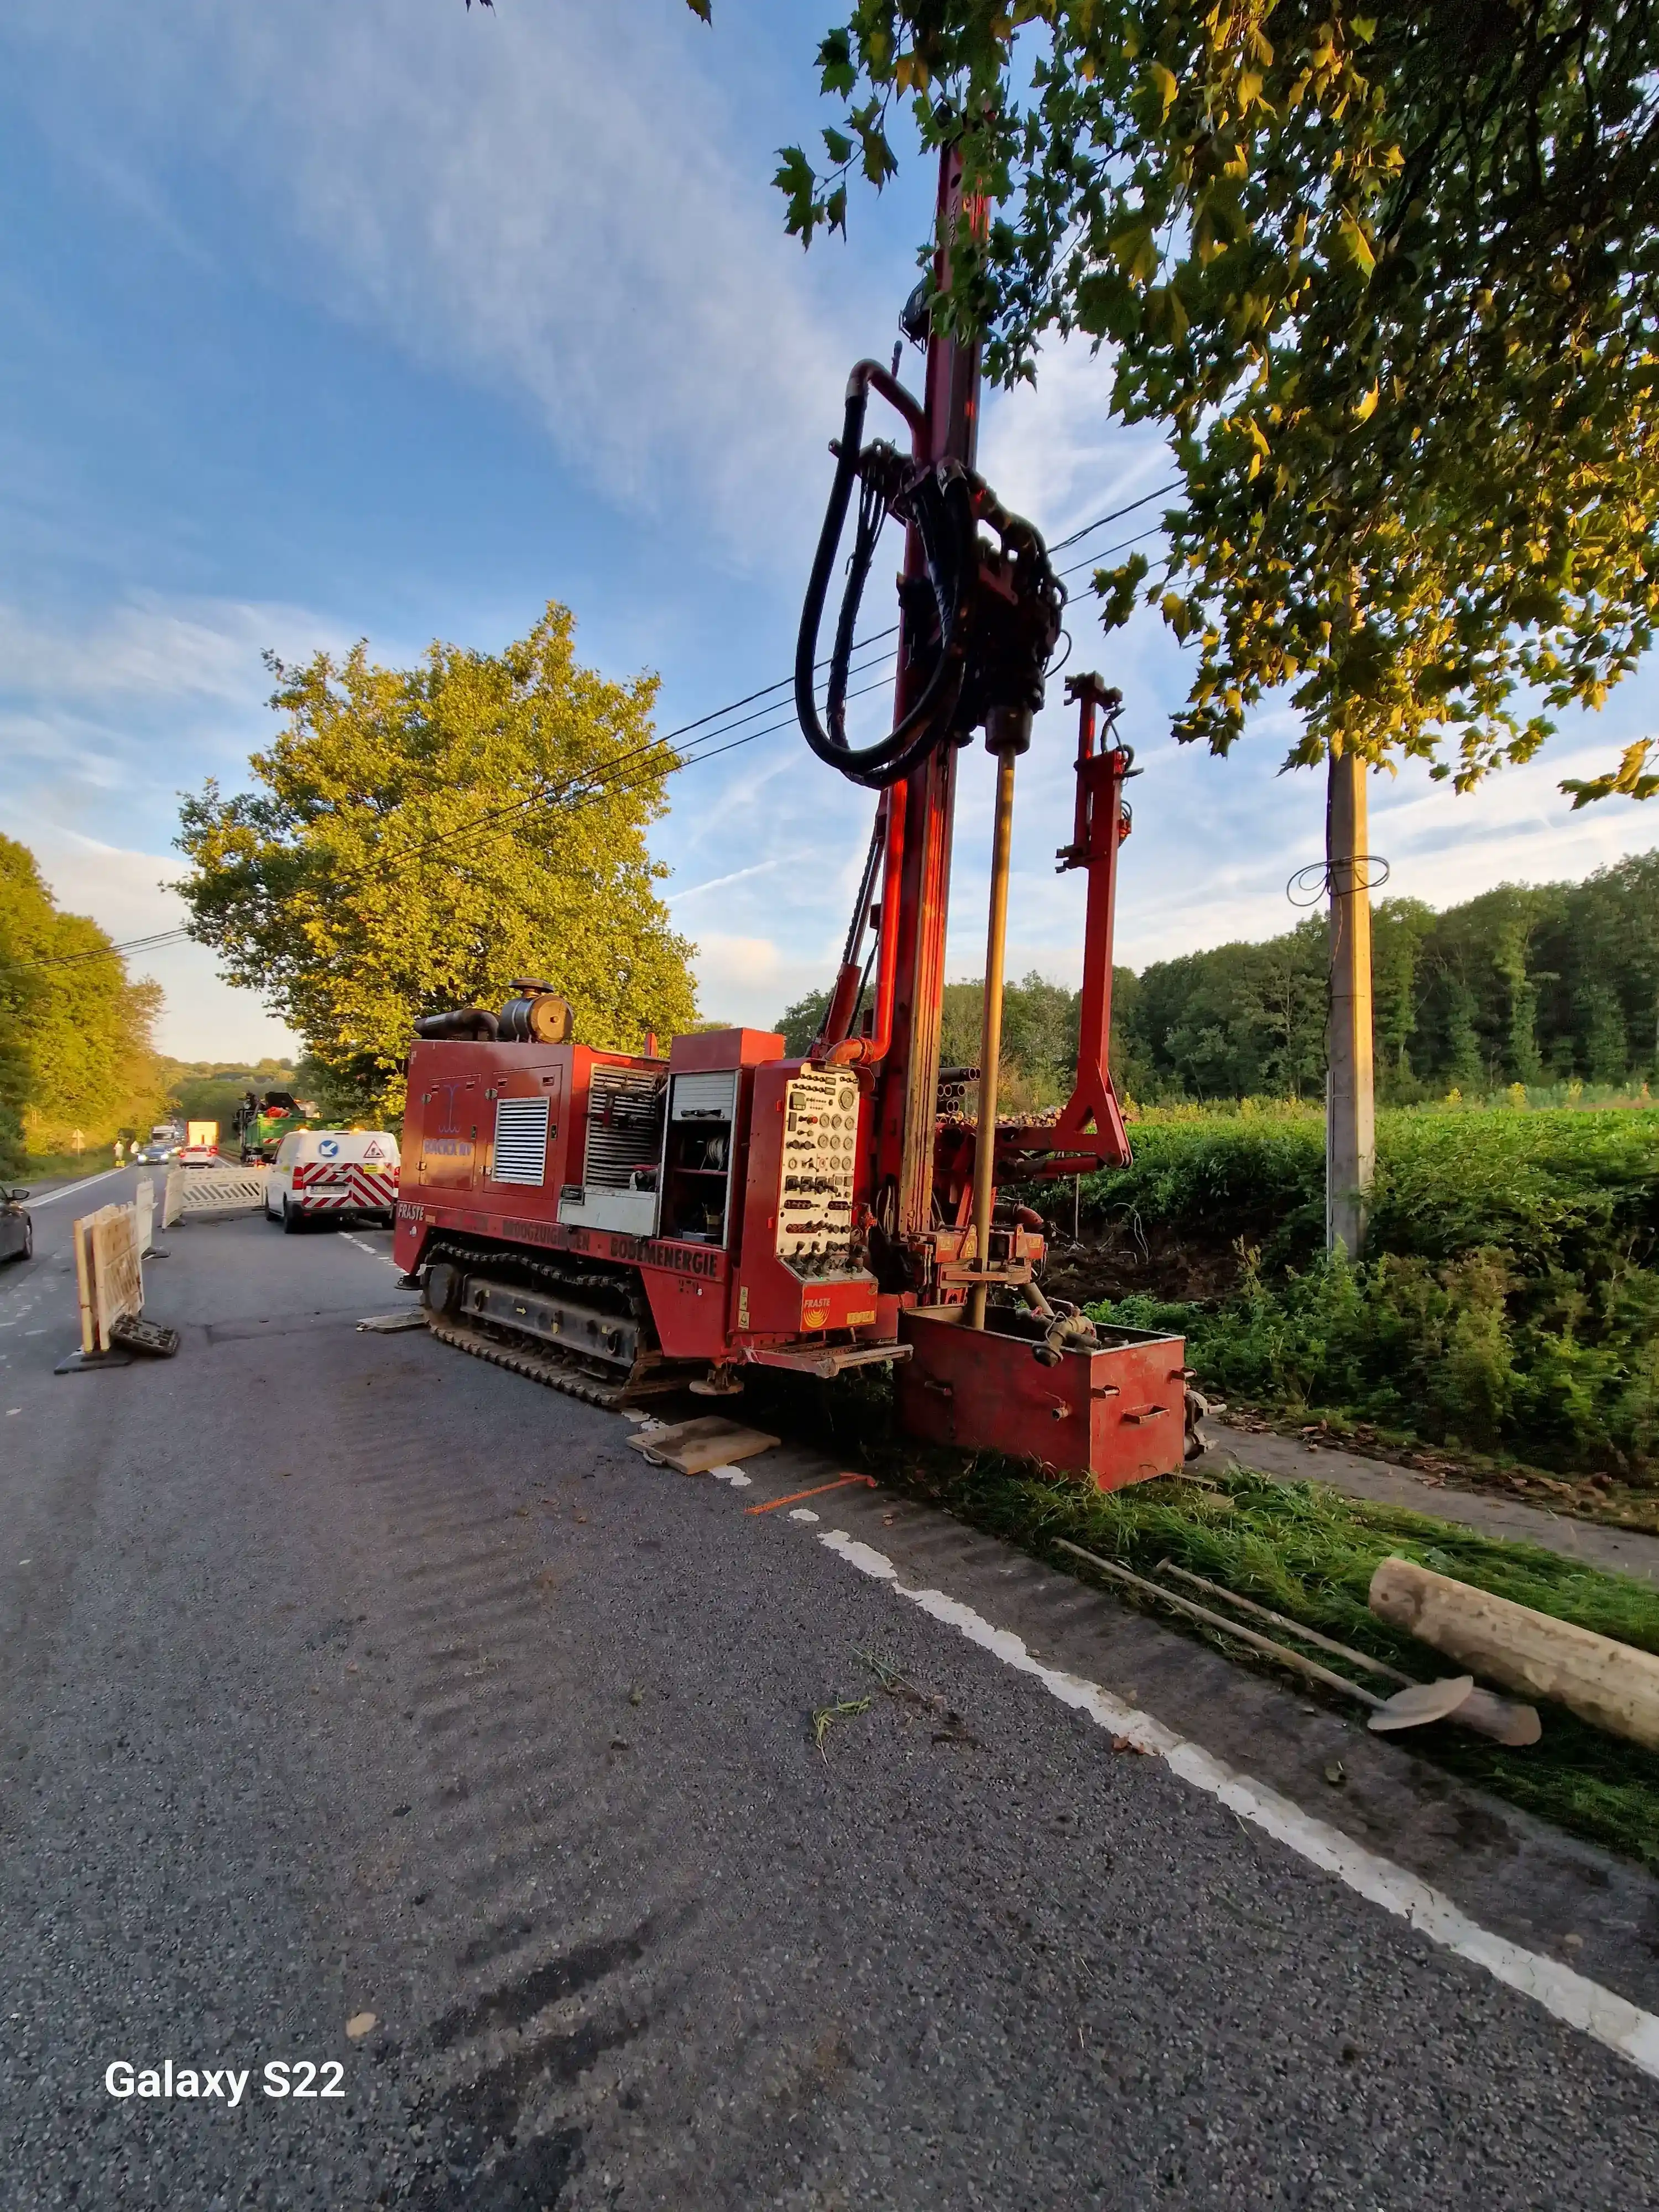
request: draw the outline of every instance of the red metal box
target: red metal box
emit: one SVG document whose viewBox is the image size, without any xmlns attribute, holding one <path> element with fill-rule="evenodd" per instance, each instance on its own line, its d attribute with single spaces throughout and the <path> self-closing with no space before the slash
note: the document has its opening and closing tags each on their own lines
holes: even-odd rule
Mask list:
<svg viewBox="0 0 1659 2212">
<path fill-rule="evenodd" d="M 992 1307 L 983 1332 L 966 1328 L 959 1308 L 915 1310 L 900 1314 L 899 1337 L 912 1346 L 911 1359 L 895 1370 L 900 1419 L 905 1432 L 929 1442 L 969 1450 L 993 1449 L 1065 1473 L 1089 1476 L 1103 1492 L 1178 1470 L 1183 1463 L 1185 1443 L 1185 1352 L 1183 1339 L 1103 1326 L 1097 1349 L 1064 1351 L 1055 1366 L 1041 1364 L 1033 1354 L 1043 1331 L 1035 1315 Z"/>
</svg>

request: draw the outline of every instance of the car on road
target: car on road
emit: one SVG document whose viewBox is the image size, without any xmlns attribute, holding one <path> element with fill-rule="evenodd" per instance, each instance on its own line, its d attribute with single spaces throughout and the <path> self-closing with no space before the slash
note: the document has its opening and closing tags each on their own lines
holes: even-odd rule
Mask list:
<svg viewBox="0 0 1659 2212">
<path fill-rule="evenodd" d="M 0 1261 L 30 1258 L 33 1251 L 33 1220 L 23 1202 L 29 1195 L 27 1189 L 0 1188 Z"/>
<path fill-rule="evenodd" d="M 131 1157 L 135 1164 L 165 1164 L 172 1158 L 174 1148 L 165 1141 L 152 1139 L 135 1150 Z"/>
<path fill-rule="evenodd" d="M 387 1131 L 311 1129 L 291 1133 L 283 1139 L 266 1179 L 264 1207 L 267 1218 L 293 1234 L 314 1219 L 325 1218 L 366 1219 L 390 1226 L 397 1200 L 400 1158 L 398 1139 Z"/>
<path fill-rule="evenodd" d="M 222 1164 L 222 1157 L 215 1147 L 203 1145 L 187 1145 L 179 1148 L 176 1154 L 176 1164 L 182 1168 L 200 1168 Z"/>
</svg>

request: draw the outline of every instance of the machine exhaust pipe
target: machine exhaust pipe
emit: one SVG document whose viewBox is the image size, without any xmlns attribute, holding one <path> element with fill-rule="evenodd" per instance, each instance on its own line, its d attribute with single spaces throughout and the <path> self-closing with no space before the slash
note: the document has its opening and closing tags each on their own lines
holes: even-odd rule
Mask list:
<svg viewBox="0 0 1659 2212">
<path fill-rule="evenodd" d="M 418 1037 L 429 1041 L 496 1041 L 499 1027 L 497 1015 L 487 1009 L 471 1007 L 453 1010 L 416 1018 L 413 1026 Z"/>
</svg>

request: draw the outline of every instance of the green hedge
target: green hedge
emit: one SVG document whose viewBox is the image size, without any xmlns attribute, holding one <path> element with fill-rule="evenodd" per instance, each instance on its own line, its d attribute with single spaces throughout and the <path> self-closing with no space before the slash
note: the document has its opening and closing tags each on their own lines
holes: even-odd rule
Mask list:
<svg viewBox="0 0 1659 2212">
<path fill-rule="evenodd" d="M 1083 1200 L 1092 1219 L 1164 1225 L 1193 1240 L 1243 1244 L 1249 1254 L 1237 1294 L 1212 1309 L 1130 1299 L 1095 1309 L 1097 1316 L 1182 1326 L 1201 1376 L 1216 1389 L 1260 1403 L 1337 1409 L 1397 1431 L 1573 1469 L 1608 1468 L 1631 1477 L 1659 1477 L 1659 1110 L 1384 1114 L 1379 1123 L 1377 1179 L 1366 1261 L 1356 1267 L 1323 1256 L 1323 1126 L 1317 1116 L 1162 1118 L 1137 1124 L 1133 1165 L 1086 1179 Z"/>
</svg>

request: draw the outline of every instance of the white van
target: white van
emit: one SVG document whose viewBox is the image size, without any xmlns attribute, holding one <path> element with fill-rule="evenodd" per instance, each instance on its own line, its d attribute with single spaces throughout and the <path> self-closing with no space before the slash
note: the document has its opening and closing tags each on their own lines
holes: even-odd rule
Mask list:
<svg viewBox="0 0 1659 2212">
<path fill-rule="evenodd" d="M 334 1131 L 310 1129 L 293 1132 L 283 1138 L 266 1178 L 264 1207 L 268 1220 L 280 1221 L 287 1232 L 296 1233 L 311 1219 L 324 1217 L 368 1218 L 391 1225 L 398 1194 L 400 1160 L 398 1139 L 386 1131 Z"/>
</svg>

